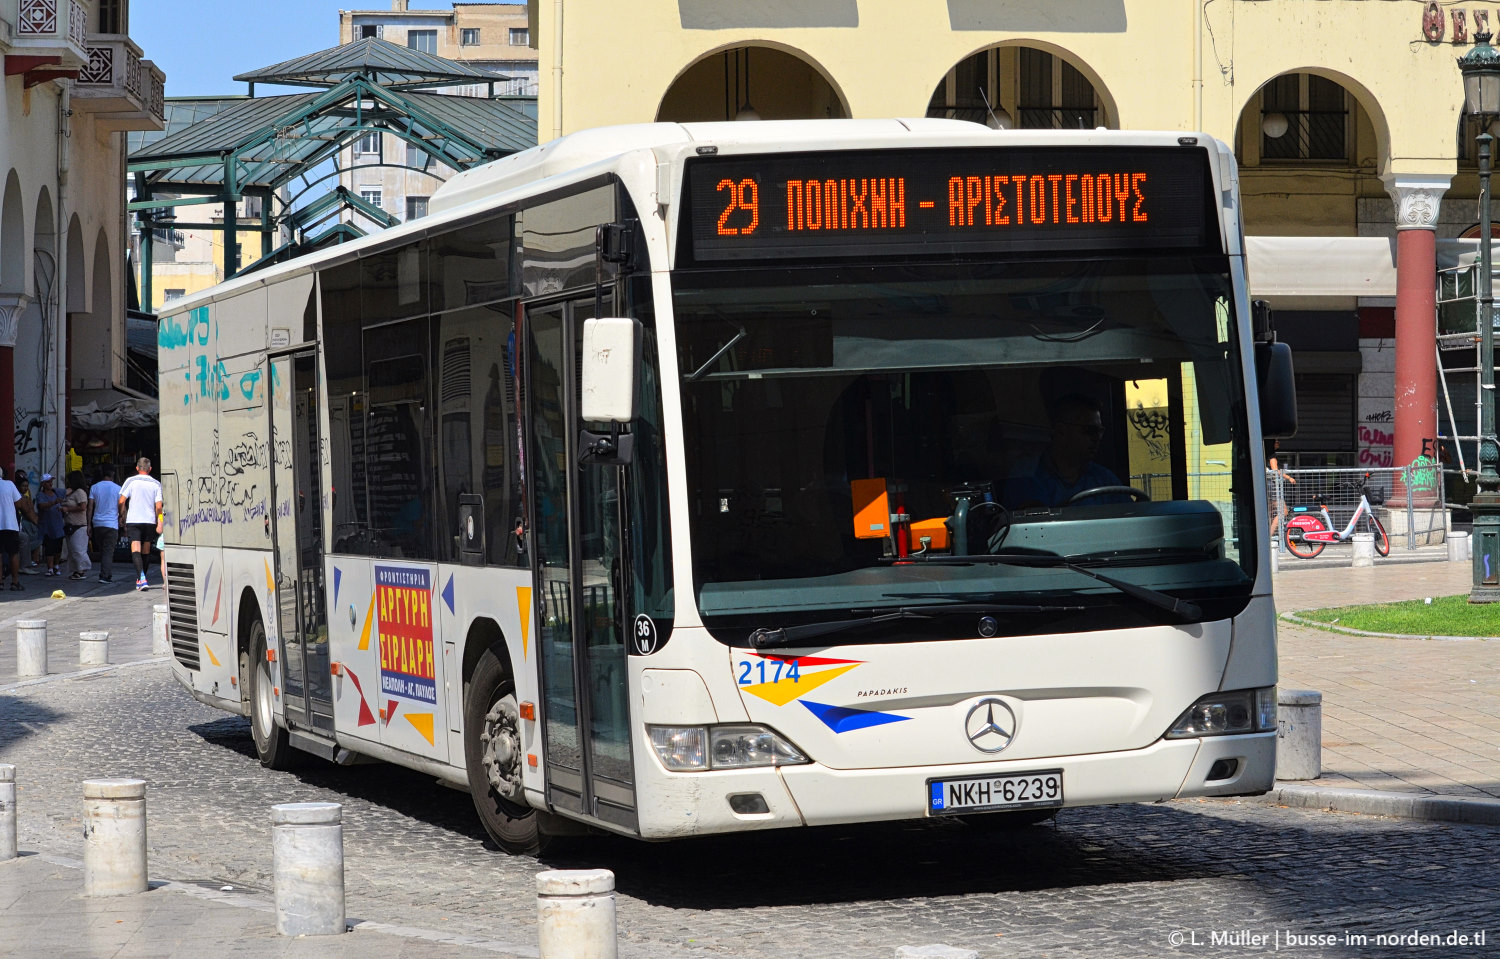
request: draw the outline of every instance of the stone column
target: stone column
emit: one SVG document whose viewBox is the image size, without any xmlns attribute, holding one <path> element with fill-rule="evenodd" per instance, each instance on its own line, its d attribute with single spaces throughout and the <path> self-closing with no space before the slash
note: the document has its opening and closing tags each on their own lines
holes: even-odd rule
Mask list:
<svg viewBox="0 0 1500 959">
<path fill-rule="evenodd" d="M 1395 326 L 1395 355 L 1393 464 L 1398 467 L 1408 465 L 1423 452 L 1423 440 L 1435 440 L 1438 424 L 1435 297 L 1436 289 L 1435 229 L 1442 197 L 1452 179 L 1449 175 L 1386 174 L 1383 179 L 1395 205 L 1397 237 L 1397 288 Z M 1435 443 L 1429 444 L 1428 455 L 1436 459 Z"/>
</svg>

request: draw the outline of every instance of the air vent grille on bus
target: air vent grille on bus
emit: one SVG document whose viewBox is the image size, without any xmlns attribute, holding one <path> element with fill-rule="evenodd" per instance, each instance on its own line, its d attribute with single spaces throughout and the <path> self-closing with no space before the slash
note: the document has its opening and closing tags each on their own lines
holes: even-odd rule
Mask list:
<svg viewBox="0 0 1500 959">
<path fill-rule="evenodd" d="M 174 563 L 168 562 L 167 567 L 167 593 L 169 612 L 168 630 L 174 657 L 186 668 L 196 670 L 200 669 L 200 653 L 194 568 L 192 564 Z"/>
</svg>

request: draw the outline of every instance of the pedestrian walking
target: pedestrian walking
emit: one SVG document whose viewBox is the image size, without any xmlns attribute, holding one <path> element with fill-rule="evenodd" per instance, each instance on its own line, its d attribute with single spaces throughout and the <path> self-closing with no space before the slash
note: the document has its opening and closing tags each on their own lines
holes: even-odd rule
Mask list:
<svg viewBox="0 0 1500 959">
<path fill-rule="evenodd" d="M 39 487 L 32 501 L 38 518 L 36 525 L 41 537 L 42 558 L 46 565 L 41 574 L 47 576 L 58 576 L 61 572 L 59 566 L 65 535 L 65 524 L 63 512 L 63 496 L 55 488 L 53 475 L 42 474 Z"/>
<path fill-rule="evenodd" d="M 157 537 L 158 515 L 162 509 L 162 487 L 151 475 L 152 464 L 149 458 L 141 457 L 136 464 L 137 472 L 122 485 L 118 505 L 125 514 L 125 523 L 131 543 L 132 559 L 137 574 L 136 587 L 138 591 L 148 589 L 147 570 L 151 543 Z"/>
<path fill-rule="evenodd" d="M 85 478 L 81 470 L 74 469 L 67 476 L 67 491 L 63 501 L 64 533 L 68 542 L 69 578 L 73 580 L 82 580 L 92 567 L 88 552 L 88 534 L 89 530 L 88 511 L 89 496 Z"/>
<path fill-rule="evenodd" d="M 5 470 L 0 468 L 0 582 L 4 581 L 7 571 L 10 579 L 9 589 L 19 591 L 23 589 L 20 577 L 20 539 L 17 506 L 21 497 L 16 485 L 6 477 Z"/>
<path fill-rule="evenodd" d="M 1275 542 L 1278 530 L 1288 511 L 1283 488 L 1278 487 L 1277 480 L 1282 480 L 1292 485 L 1296 485 L 1296 479 L 1280 466 L 1278 455 L 1280 445 L 1279 440 L 1273 440 L 1267 452 L 1268 493 L 1269 531 L 1271 542 Z"/>
<path fill-rule="evenodd" d="M 94 548 L 98 549 L 100 569 L 99 582 L 112 582 L 112 564 L 119 537 L 120 518 L 119 503 L 121 487 L 114 480 L 114 468 L 106 464 L 100 471 L 99 478 L 90 489 L 90 523 Z"/>
<path fill-rule="evenodd" d="M 40 565 L 42 546 L 42 539 L 37 525 L 38 517 L 35 510 L 32 494 L 25 471 L 17 469 L 13 481 L 20 496 L 16 506 L 18 515 L 20 563 L 22 570 L 28 574 L 36 573 Z"/>
</svg>

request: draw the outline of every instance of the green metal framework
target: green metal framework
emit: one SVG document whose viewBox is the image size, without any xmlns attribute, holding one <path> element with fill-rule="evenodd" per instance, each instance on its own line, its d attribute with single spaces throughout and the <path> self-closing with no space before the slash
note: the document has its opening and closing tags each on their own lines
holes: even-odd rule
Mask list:
<svg viewBox="0 0 1500 959">
<path fill-rule="evenodd" d="M 435 163 L 460 171 L 536 145 L 534 99 L 457 96 L 430 92 L 433 88 L 486 83 L 489 91 L 505 77 L 372 37 L 235 77 L 254 86 L 255 82 L 326 88 L 316 92 L 243 99 L 222 103 L 216 113 L 132 152 L 127 166 L 135 181 L 135 198 L 127 207 L 136 214 L 144 237 L 165 226 L 223 231 L 226 279 L 241 272 L 238 233 L 246 230 L 260 233 L 262 257 L 285 252 L 284 260 L 315 246 L 306 236 L 325 220 L 351 210 L 382 228 L 400 221 L 341 186 L 308 204 L 294 205 L 318 184 L 349 171 L 339 164 L 340 151 L 370 132 L 393 136 L 422 151 L 423 166 L 383 162 L 377 165 L 411 170 L 439 178 L 429 168 Z M 179 223 L 175 209 L 200 204 L 223 204 L 222 223 Z M 142 306 L 152 310 L 151 242 L 142 243 Z M 245 197 L 261 198 L 261 218 L 255 225 L 241 225 L 235 205 Z M 357 228 L 319 234 L 316 245 L 341 241 L 359 233 Z M 273 240 L 285 229 L 292 230 L 292 241 L 273 251 Z M 310 174 L 330 160 L 334 172 L 312 179 Z M 292 191 L 292 182 L 300 177 L 304 187 Z"/>
</svg>

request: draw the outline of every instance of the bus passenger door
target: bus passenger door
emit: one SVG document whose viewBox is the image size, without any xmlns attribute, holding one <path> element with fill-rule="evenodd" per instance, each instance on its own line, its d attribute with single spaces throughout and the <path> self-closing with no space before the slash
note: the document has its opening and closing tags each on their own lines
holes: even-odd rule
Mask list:
<svg viewBox="0 0 1500 959">
<path fill-rule="evenodd" d="M 578 465 L 578 432 L 589 425 L 579 420 L 578 383 L 583 321 L 594 314 L 594 299 L 528 308 L 524 321 L 528 346 L 528 367 L 524 386 L 529 425 L 527 462 L 532 465 L 529 488 L 543 693 L 543 723 L 549 803 L 631 829 L 636 827 L 627 687 L 625 634 L 620 583 L 621 572 L 620 467 Z"/>
<path fill-rule="evenodd" d="M 285 712 L 291 729 L 317 732 L 331 740 L 334 726 L 324 582 L 319 402 L 316 355 L 309 351 L 270 360 L 270 414 L 271 498 L 275 587 Z"/>
</svg>

